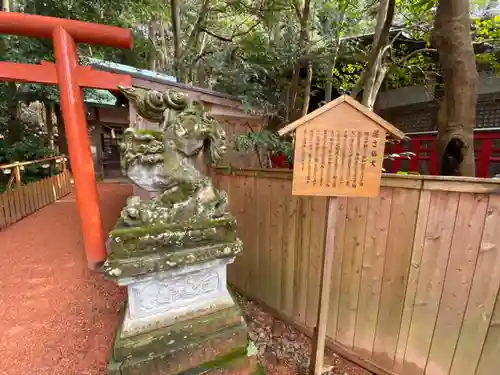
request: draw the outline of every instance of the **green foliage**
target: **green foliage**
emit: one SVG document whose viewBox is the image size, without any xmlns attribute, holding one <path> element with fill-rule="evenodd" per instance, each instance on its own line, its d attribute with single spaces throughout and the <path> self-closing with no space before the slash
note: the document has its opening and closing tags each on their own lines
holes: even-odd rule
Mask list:
<svg viewBox="0 0 500 375">
<path fill-rule="evenodd" d="M 22 141 L 10 144 L 4 139 L 0 139 L 0 165 L 4 165 L 18 162 L 36 160 L 45 158 L 55 156 L 55 152 L 49 148 L 44 138 L 34 134 L 29 134 Z M 32 164 L 22 167 L 21 174 L 23 183 L 28 183 L 34 181 L 59 173 L 59 168 L 51 162 L 50 163 Z M 0 169 L 0 191 L 4 190 L 10 177 L 10 173 L 5 173 Z"/>
<path fill-rule="evenodd" d="M 293 4 L 303 4 L 307 1 L 269 0 L 183 0 L 179 9 L 181 22 L 179 59 L 181 63 L 183 80 L 198 86 L 210 88 L 237 96 L 247 111 L 257 105 L 267 113 L 282 116 L 288 111 L 294 66 L 301 67 L 301 83 L 308 63 L 313 66 L 314 87 L 320 89 L 331 85 L 338 93 L 349 93 L 365 69 L 370 40 L 355 37 L 375 32 L 376 13 L 379 2 L 370 0 L 312 0 L 305 45 L 299 45 L 301 30 L 300 18 Z M 81 63 L 86 63 L 89 57 L 103 59 L 159 71 L 174 75 L 175 55 L 171 19 L 172 11 L 169 3 L 150 0 L 27 0 L 16 3 L 15 11 L 82 20 L 131 28 L 134 36 L 134 51 L 95 46 L 77 45 Z M 386 82 L 390 89 L 432 82 L 438 70 L 432 53 L 423 51 L 413 54 L 408 46 L 399 44 L 389 48 L 383 63 L 390 67 Z M 398 0 L 394 22 L 401 35 L 423 42 L 423 47 L 430 48 L 431 33 L 437 0 Z M 6 123 L 13 118 L 17 103 L 37 100 L 54 102 L 59 94 L 55 87 L 27 84 L 15 86 L 0 84 L 0 134 L 5 134 Z M 53 61 L 53 50 L 50 40 L 4 36 L 0 36 L 0 55 L 2 60 L 30 63 L 37 63 L 43 60 Z M 487 2 L 471 0 L 472 8 L 478 12 L 473 21 L 473 33 L 476 42 L 488 43 L 495 47 L 500 37 L 499 17 L 489 17 L 480 12 L 487 8 Z M 291 140 L 281 141 L 273 132 L 265 131 L 237 137 L 237 148 L 252 151 L 262 146 L 272 152 L 281 152 L 291 159 Z M 492 50 L 477 55 L 478 62 L 499 71 L 500 67 Z M 29 149 L 16 145 L 16 149 L 34 156 Z M 297 95 L 296 105 L 303 99 Z"/>
<path fill-rule="evenodd" d="M 254 132 L 238 135 L 235 139 L 235 149 L 238 151 L 253 151 L 261 149 L 264 149 L 268 151 L 272 154 L 283 154 L 290 165 L 293 163 L 293 144 L 291 139 L 278 136 L 277 134 L 266 130 L 262 131 Z"/>
</svg>

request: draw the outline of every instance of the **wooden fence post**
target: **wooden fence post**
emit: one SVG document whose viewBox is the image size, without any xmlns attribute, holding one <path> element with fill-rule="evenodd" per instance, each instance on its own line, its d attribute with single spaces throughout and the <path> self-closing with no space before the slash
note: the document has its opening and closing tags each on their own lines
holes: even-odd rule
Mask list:
<svg viewBox="0 0 500 375">
<path fill-rule="evenodd" d="M 326 334 L 328 315 L 328 309 L 330 293 L 334 252 L 335 230 L 338 205 L 338 197 L 330 197 L 328 200 L 327 219 L 324 250 L 322 256 L 321 283 L 319 293 L 319 299 L 316 326 L 314 330 L 312 353 L 310 372 L 311 375 L 320 375 L 323 371 L 323 364 Z"/>
</svg>

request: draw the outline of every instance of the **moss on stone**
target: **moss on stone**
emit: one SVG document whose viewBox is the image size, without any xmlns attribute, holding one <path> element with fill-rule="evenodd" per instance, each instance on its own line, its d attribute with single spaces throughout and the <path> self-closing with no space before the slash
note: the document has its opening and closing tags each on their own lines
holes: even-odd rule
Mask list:
<svg viewBox="0 0 500 375">
<path fill-rule="evenodd" d="M 104 276 L 108 279 L 118 279 L 126 277 L 133 277 L 155 272 L 160 272 L 188 265 L 203 263 L 220 258 L 228 258 L 238 255 L 242 250 L 242 241 L 238 239 L 229 243 L 225 243 L 213 244 L 209 246 L 199 246 L 189 249 L 183 249 L 173 252 L 157 252 L 146 254 L 140 254 L 131 256 L 120 254 L 109 253 L 106 261 L 104 265 Z"/>
<path fill-rule="evenodd" d="M 163 140 L 163 133 L 161 130 L 143 129 L 134 129 L 134 133 L 138 135 L 149 135 L 153 136 L 156 140 L 161 141 Z"/>
<path fill-rule="evenodd" d="M 258 361 L 256 368 L 254 372 L 254 375 L 267 375 L 267 373 L 264 366 L 259 362 Z"/>
<path fill-rule="evenodd" d="M 202 369 L 210 370 L 227 367 L 230 367 L 231 363 L 232 362 L 243 357 L 246 357 L 246 346 L 242 346 L 244 347 L 237 348 L 226 354 L 214 359 L 214 360 L 205 363 L 198 367 Z"/>
<path fill-rule="evenodd" d="M 152 234 L 156 234 L 171 231 L 171 232 L 213 228 L 224 227 L 233 228 L 235 225 L 235 219 L 230 215 L 226 215 L 219 218 L 211 219 L 207 219 L 187 224 L 185 223 L 163 224 L 150 225 L 146 226 L 131 227 L 123 226 L 123 222 L 121 219 L 117 224 L 121 226 L 115 227 L 110 233 L 110 237 L 118 237 L 122 239 L 135 238 Z"/>
<path fill-rule="evenodd" d="M 174 351 L 180 348 L 195 344 L 204 340 L 211 335 L 221 333 L 225 330 L 235 330 L 239 328 L 246 331 L 246 325 L 242 322 L 240 309 L 237 306 L 227 307 L 227 308 L 187 320 L 174 323 L 170 325 L 141 333 L 128 337 L 121 337 L 121 326 L 119 329 L 113 347 L 113 358 L 116 362 L 124 360 L 130 356 L 143 357 L 150 355 L 157 355 L 169 351 Z"/>
</svg>

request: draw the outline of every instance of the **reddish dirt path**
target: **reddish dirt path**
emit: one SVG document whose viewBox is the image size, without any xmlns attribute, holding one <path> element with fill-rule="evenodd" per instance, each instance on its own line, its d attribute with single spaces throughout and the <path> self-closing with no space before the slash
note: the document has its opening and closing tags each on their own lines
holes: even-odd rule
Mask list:
<svg viewBox="0 0 500 375">
<path fill-rule="evenodd" d="M 117 311 L 126 293 L 111 282 L 104 281 L 102 275 L 90 273 L 87 268 L 79 225 L 79 220 L 74 196 L 70 195 L 42 209 L 0 233 L 0 375 L 90 375 L 105 374 L 108 356 L 118 319 Z M 112 228 L 126 199 L 132 192 L 130 185 L 98 184 L 103 223 L 106 233 Z"/>
</svg>

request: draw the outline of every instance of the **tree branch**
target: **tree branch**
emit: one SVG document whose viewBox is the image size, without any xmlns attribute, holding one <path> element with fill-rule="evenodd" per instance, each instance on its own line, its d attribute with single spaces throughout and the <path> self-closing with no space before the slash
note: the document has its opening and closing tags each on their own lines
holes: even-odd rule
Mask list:
<svg viewBox="0 0 500 375">
<path fill-rule="evenodd" d="M 216 34 L 203 27 L 200 27 L 200 31 L 202 31 L 211 36 L 222 41 L 229 42 L 233 42 L 233 39 L 231 38 L 224 37 Z"/>
<path fill-rule="evenodd" d="M 292 0 L 292 7 L 293 7 L 295 11 L 299 21 L 301 21 L 303 17 L 300 7 L 299 1 L 297 0 Z"/>
<path fill-rule="evenodd" d="M 362 90 L 365 83 L 373 74 L 373 68 L 376 62 L 380 52 L 387 42 L 395 10 L 396 0 L 386 0 L 386 4 L 380 4 L 379 14 L 377 18 L 377 28 L 368 57 L 368 61 L 367 68 L 362 73 L 351 91 L 351 95 L 356 98 Z"/>
<path fill-rule="evenodd" d="M 405 63 L 412 57 L 420 53 L 431 52 L 437 53 L 437 50 L 433 48 L 423 48 L 421 49 L 420 49 L 413 51 L 404 57 L 399 63 L 400 64 Z"/>
<path fill-rule="evenodd" d="M 209 9 L 210 0 L 203 0 L 203 2 L 199 12 L 197 20 L 187 40 L 185 48 L 181 56 L 181 60 L 190 48 L 191 48 L 193 44 L 197 39 L 201 31 L 205 31 L 201 26 L 204 22 Z"/>
</svg>

